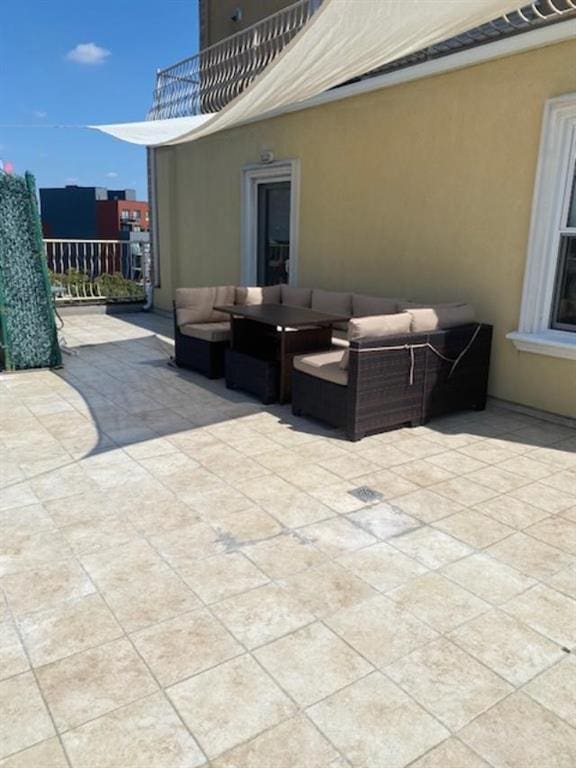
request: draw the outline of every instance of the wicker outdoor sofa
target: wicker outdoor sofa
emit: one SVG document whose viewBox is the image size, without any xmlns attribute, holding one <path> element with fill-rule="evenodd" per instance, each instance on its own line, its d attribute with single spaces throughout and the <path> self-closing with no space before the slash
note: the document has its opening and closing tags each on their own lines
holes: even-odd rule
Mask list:
<svg viewBox="0 0 576 768">
<path fill-rule="evenodd" d="M 346 350 L 341 347 L 325 352 L 295 357 L 292 384 L 292 410 L 295 415 L 310 417 L 344 430 L 350 440 L 357 441 L 368 435 L 404 425 L 417 426 L 425 423 L 435 416 L 465 409 L 483 410 L 486 403 L 492 332 L 490 324 L 467 323 L 448 328 L 421 332 L 415 331 L 377 335 L 369 332 L 349 341 L 347 366 L 342 364 Z M 350 320 L 351 328 L 364 322 Z M 365 318 L 370 322 L 377 318 Z"/>
<path fill-rule="evenodd" d="M 294 414 L 313 418 L 344 430 L 349 439 L 357 440 L 369 434 L 406 424 L 419 425 L 438 415 L 464 409 L 481 409 L 485 408 L 492 336 L 492 326 L 475 322 L 473 307 L 465 304 L 421 305 L 406 300 L 283 286 L 260 287 L 225 286 L 177 289 L 174 306 L 176 364 L 199 372 L 211 378 L 224 376 L 226 351 L 229 345 L 230 327 L 228 316 L 213 309 L 216 305 L 282 303 L 350 317 L 349 322 L 334 327 L 331 349 L 297 356 L 293 360 L 292 407 Z"/>
</svg>

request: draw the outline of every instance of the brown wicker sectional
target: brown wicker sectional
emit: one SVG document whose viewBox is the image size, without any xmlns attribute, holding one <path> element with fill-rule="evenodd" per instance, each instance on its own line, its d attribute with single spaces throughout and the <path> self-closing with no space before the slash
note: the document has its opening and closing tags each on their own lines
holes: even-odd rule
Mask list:
<svg viewBox="0 0 576 768">
<path fill-rule="evenodd" d="M 411 333 L 374 339 L 367 338 L 350 342 L 350 359 L 345 383 L 338 383 L 295 369 L 293 373 L 292 394 L 292 413 L 314 418 L 344 430 L 349 439 L 358 440 L 367 435 L 403 425 L 419 425 L 438 415 L 464 409 L 480 410 L 485 408 L 492 333 L 491 325 L 471 324 L 427 333 Z M 455 367 L 445 359 L 456 360 L 463 350 L 467 350 Z"/>
<path fill-rule="evenodd" d="M 294 357 L 292 384 L 293 413 L 314 418 L 344 430 L 351 440 L 406 424 L 419 425 L 438 415 L 464 409 L 481 409 L 485 407 L 492 335 L 492 326 L 474 323 L 474 308 L 464 304 L 421 305 L 406 301 L 347 293 L 276 286 L 262 288 L 222 286 L 177 290 L 175 306 L 175 360 L 178 365 L 195 370 L 211 378 L 220 378 L 226 371 L 227 385 L 254 393 L 267 403 L 276 400 L 278 375 L 273 358 L 261 348 L 262 340 L 254 341 L 259 349 L 251 351 L 250 366 L 233 357 L 229 346 L 230 326 L 228 316 L 214 308 L 227 309 L 230 305 L 285 304 L 351 318 L 349 322 L 333 329 L 332 349 Z M 253 362 L 263 361 L 259 369 Z M 343 356 L 349 358 L 347 369 Z"/>
</svg>

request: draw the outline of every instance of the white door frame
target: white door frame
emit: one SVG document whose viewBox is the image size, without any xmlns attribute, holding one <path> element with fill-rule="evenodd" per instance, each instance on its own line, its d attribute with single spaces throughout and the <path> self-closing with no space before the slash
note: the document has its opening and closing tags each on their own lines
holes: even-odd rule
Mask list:
<svg viewBox="0 0 576 768">
<path fill-rule="evenodd" d="M 257 285 L 257 244 L 258 185 L 263 183 L 287 181 L 291 182 L 290 210 L 289 285 L 297 285 L 298 275 L 299 196 L 300 178 L 300 162 L 296 159 L 290 159 L 269 164 L 249 165 L 242 168 L 242 188 L 241 193 L 242 201 L 241 246 L 241 285 Z"/>
</svg>

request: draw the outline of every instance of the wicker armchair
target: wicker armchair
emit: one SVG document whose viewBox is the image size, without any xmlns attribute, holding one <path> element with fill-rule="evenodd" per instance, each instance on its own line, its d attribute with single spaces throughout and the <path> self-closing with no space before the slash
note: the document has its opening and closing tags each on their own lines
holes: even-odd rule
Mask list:
<svg viewBox="0 0 576 768">
<path fill-rule="evenodd" d="M 492 334 L 492 326 L 472 324 L 431 332 L 405 334 L 376 339 L 362 339 L 350 343 L 350 357 L 346 383 L 338 383 L 294 369 L 292 386 L 292 409 L 294 414 L 312 417 L 344 430 L 349 439 L 356 441 L 369 434 L 404 425 L 419 426 L 435 416 L 463 409 L 485 409 Z"/>
<path fill-rule="evenodd" d="M 229 324 L 221 323 L 206 324 L 206 338 L 200 338 L 182 333 L 176 318 L 176 312 L 174 308 L 174 361 L 178 366 L 198 372 L 211 379 L 217 379 L 224 376 L 225 364 L 225 353 L 229 346 Z"/>
</svg>

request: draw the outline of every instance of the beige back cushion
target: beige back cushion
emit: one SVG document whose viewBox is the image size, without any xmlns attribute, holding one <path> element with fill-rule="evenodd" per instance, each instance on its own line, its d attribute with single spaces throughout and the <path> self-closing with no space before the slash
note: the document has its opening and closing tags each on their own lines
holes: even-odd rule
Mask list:
<svg viewBox="0 0 576 768">
<path fill-rule="evenodd" d="M 215 295 L 214 306 L 234 305 L 235 301 L 235 293 L 236 289 L 235 286 L 219 286 L 215 288 Z M 210 317 L 210 322 L 221 322 L 230 320 L 230 315 L 220 312 L 212 311 Z"/>
<path fill-rule="evenodd" d="M 311 309 L 331 314 L 351 315 L 352 311 L 352 294 L 350 293 L 327 291 L 320 289 L 313 289 L 312 294 Z"/>
<path fill-rule="evenodd" d="M 201 288 L 177 288 L 175 292 L 175 301 L 177 320 L 179 326 L 186 324 L 209 322 L 215 301 L 216 287 L 203 287 Z"/>
<path fill-rule="evenodd" d="M 376 339 L 384 337 L 409 333 L 411 325 L 411 318 L 410 314 L 406 312 L 402 313 L 372 316 L 359 318 L 352 318 L 348 324 L 348 338 L 349 342 L 356 341 L 366 338 L 372 338 Z M 348 351 L 346 351 L 340 364 L 342 368 L 347 368 L 349 355 Z"/>
<path fill-rule="evenodd" d="M 266 303 L 272 303 L 277 304 L 281 303 L 281 286 L 279 285 L 261 287 L 257 286 L 241 286 L 236 288 L 235 299 L 235 303 L 239 305 L 256 305 Z"/>
<path fill-rule="evenodd" d="M 361 294 L 353 294 L 352 299 L 352 313 L 353 317 L 359 317 L 394 314 L 398 312 L 399 299 L 377 297 Z"/>
<path fill-rule="evenodd" d="M 328 314 L 352 315 L 352 294 L 350 293 L 327 291 L 320 289 L 314 289 L 312 292 L 311 308 L 320 312 L 324 312 Z M 346 331 L 348 326 L 348 322 L 339 322 L 334 324 L 334 328 Z"/>
<path fill-rule="evenodd" d="M 282 284 L 281 289 L 281 298 L 282 304 L 307 308 L 311 307 L 312 290 L 305 288 L 297 288 Z"/>
<path fill-rule="evenodd" d="M 175 294 L 176 315 L 178 325 L 225 321 L 230 319 L 228 315 L 214 310 L 214 305 L 229 305 L 234 303 L 235 291 L 235 286 L 212 286 L 196 288 L 177 288 Z"/>
<path fill-rule="evenodd" d="M 468 304 L 446 304 L 428 308 L 414 309 L 410 309 L 405 312 L 411 317 L 411 331 L 416 332 L 421 332 L 434 331 L 440 329 L 444 329 L 475 322 L 475 312 L 473 307 Z"/>
</svg>

